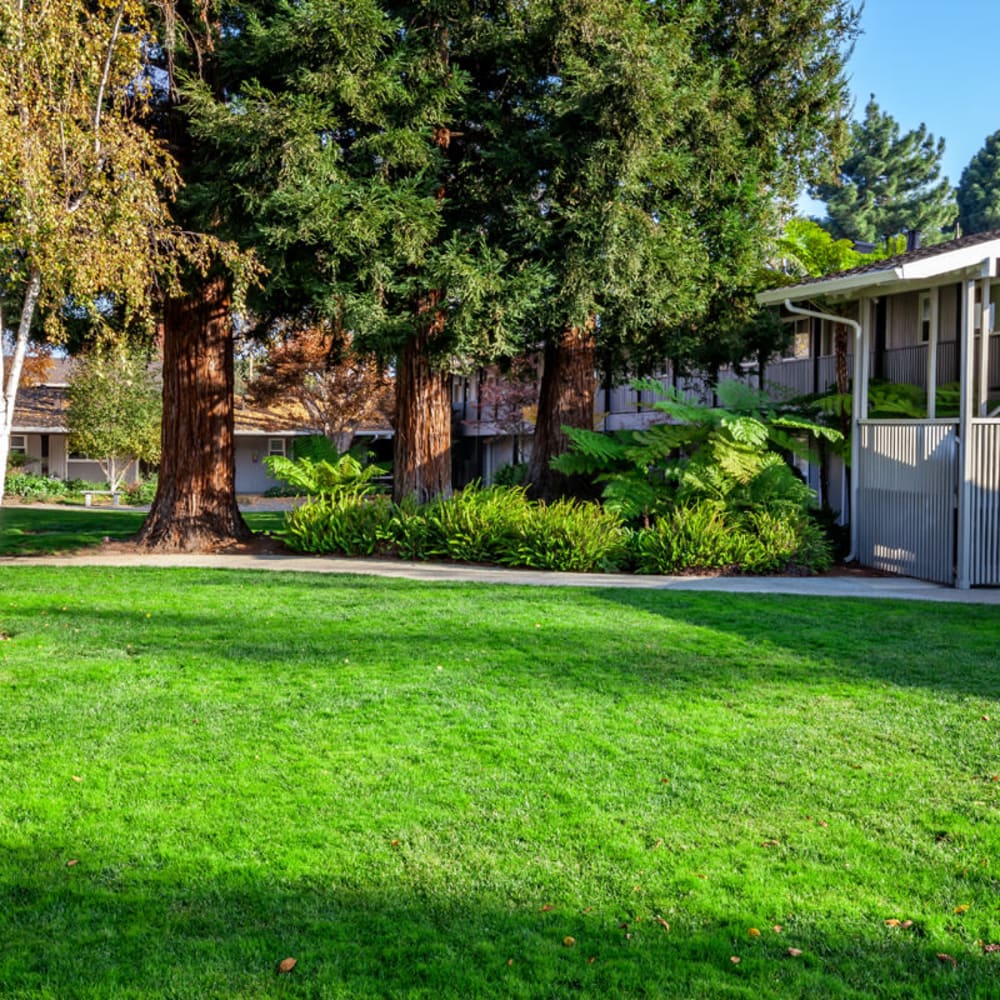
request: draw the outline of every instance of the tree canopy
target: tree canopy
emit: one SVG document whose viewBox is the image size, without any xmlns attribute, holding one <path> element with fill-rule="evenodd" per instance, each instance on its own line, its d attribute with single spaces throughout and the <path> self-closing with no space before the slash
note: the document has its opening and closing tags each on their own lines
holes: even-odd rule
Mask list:
<svg viewBox="0 0 1000 1000">
<path fill-rule="evenodd" d="M 112 491 L 119 489 L 131 466 L 136 462 L 157 463 L 160 456 L 161 387 L 155 372 L 150 368 L 148 351 L 121 344 L 110 343 L 96 346 L 78 360 L 70 377 L 67 416 L 71 449 L 98 461 Z"/>
<path fill-rule="evenodd" d="M 143 83 L 143 41 L 148 28 L 142 7 L 122 0 L 118 3 L 58 0 L 43 4 L 0 0 L 0 300 L 15 307 L 18 318 L 13 350 L 6 362 L 0 352 L 0 473 L 4 468 L 21 370 L 36 316 L 40 311 L 51 335 L 56 336 L 66 302 L 100 322 L 102 298 L 115 304 L 133 318 L 151 320 L 150 292 L 176 247 L 165 202 L 178 182 L 173 163 L 145 125 L 149 92 Z"/>
<path fill-rule="evenodd" d="M 958 221 L 963 233 L 977 233 L 1000 227 L 1000 130 L 986 138 L 983 146 L 972 158 L 962 173 L 957 191 Z"/>
<path fill-rule="evenodd" d="M 827 203 L 828 219 L 823 223 L 835 237 L 876 242 L 909 230 L 920 230 L 931 242 L 943 239 L 957 214 L 953 190 L 947 178 L 941 178 L 941 164 L 945 143 L 928 132 L 925 124 L 903 134 L 896 119 L 881 110 L 872 95 L 862 120 L 852 123 L 849 155 L 842 161 L 836 180 L 813 186 L 813 194 Z"/>
</svg>

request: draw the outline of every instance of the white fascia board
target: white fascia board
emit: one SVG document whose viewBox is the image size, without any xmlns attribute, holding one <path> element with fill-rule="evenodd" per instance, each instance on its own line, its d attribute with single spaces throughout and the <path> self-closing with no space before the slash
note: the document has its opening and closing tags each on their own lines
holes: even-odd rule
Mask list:
<svg viewBox="0 0 1000 1000">
<path fill-rule="evenodd" d="M 797 300 L 822 296 L 834 296 L 843 297 L 853 292 L 889 285 L 937 284 L 950 277 L 956 280 L 962 276 L 995 277 L 997 273 L 997 259 L 1000 255 L 1000 241 L 991 241 L 903 263 L 894 267 L 814 281 L 808 283 L 767 289 L 757 294 L 756 301 L 761 305 L 781 305 L 786 299 Z"/>
<path fill-rule="evenodd" d="M 768 289 L 755 295 L 759 305 L 781 305 L 786 299 L 797 300 L 830 295 L 843 295 L 891 282 L 899 281 L 902 276 L 900 268 L 889 268 L 884 270 L 865 272 L 837 277 L 801 284 Z"/>
</svg>

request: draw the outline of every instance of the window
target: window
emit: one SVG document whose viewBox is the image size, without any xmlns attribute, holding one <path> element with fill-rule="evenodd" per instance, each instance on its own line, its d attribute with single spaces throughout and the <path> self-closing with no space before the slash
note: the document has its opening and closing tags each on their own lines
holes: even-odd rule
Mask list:
<svg viewBox="0 0 1000 1000">
<path fill-rule="evenodd" d="M 12 452 L 16 451 L 26 455 L 27 447 L 26 435 L 11 434 L 10 439 L 9 448 Z"/>
<path fill-rule="evenodd" d="M 268 441 L 268 456 L 280 456 L 284 457 L 286 454 L 286 439 L 282 438 L 270 438 Z"/>
<path fill-rule="evenodd" d="M 792 336 L 784 351 L 783 358 L 788 359 L 801 359 L 810 357 L 811 335 L 811 321 L 807 316 L 790 321 L 792 328 Z"/>
<path fill-rule="evenodd" d="M 931 296 L 929 292 L 925 292 L 920 294 L 918 302 L 918 320 L 920 332 L 920 339 L 922 343 L 929 343 L 931 323 Z"/>
</svg>

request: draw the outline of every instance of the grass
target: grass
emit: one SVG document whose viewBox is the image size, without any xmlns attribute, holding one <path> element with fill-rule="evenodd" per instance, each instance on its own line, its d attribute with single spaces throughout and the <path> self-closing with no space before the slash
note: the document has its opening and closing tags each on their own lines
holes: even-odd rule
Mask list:
<svg viewBox="0 0 1000 1000">
<path fill-rule="evenodd" d="M 66 553 L 101 544 L 104 538 L 117 541 L 129 538 L 138 531 L 147 515 L 144 511 L 108 508 L 42 508 L 27 505 L 0 507 L 0 556 L 38 555 L 57 553 Z M 243 514 L 250 527 L 256 532 L 279 530 L 283 523 L 284 515 L 280 513 L 258 512 Z"/>
<path fill-rule="evenodd" d="M 999 616 L 995 608 L 593 589 L 524 589 L 272 573 L 16 566 L 0 573 L 0 995 L 7 998 L 744 997 L 996 997 L 1000 958 L 979 944 L 1000 941 Z M 275 972 L 286 956 L 299 960 L 290 975 Z"/>
</svg>

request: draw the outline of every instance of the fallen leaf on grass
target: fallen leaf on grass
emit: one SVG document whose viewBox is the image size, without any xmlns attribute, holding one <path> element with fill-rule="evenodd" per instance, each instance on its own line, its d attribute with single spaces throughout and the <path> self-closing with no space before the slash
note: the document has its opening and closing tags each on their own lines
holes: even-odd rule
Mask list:
<svg viewBox="0 0 1000 1000">
<path fill-rule="evenodd" d="M 780 925 L 776 924 L 772 928 L 775 933 L 781 933 L 783 929 L 784 928 Z"/>
<path fill-rule="evenodd" d="M 968 911 L 970 907 L 970 904 L 960 904 L 954 908 L 953 912 L 956 914 L 962 914 Z"/>
<path fill-rule="evenodd" d="M 540 909 L 541 912 L 548 912 L 554 909 L 554 904 L 544 904 Z"/>
<path fill-rule="evenodd" d="M 79 863 L 77 859 L 71 859 L 66 862 L 66 867 L 71 867 L 75 866 Z"/>
<path fill-rule="evenodd" d="M 82 776 L 72 775 L 72 780 L 75 782 L 82 782 Z"/>
<path fill-rule="evenodd" d="M 661 915 L 657 914 L 655 917 L 656 921 L 664 928 L 666 932 L 670 932 L 670 925 Z"/>
<path fill-rule="evenodd" d="M 650 848 L 650 850 L 656 850 L 660 848 L 663 844 L 663 839 L 659 838 Z"/>
<path fill-rule="evenodd" d="M 984 943 L 982 946 L 984 953 L 995 953 L 1000 952 L 1000 943 Z"/>
<path fill-rule="evenodd" d="M 729 961 L 735 965 L 740 963 L 742 959 L 738 956 L 731 956 Z"/>
<path fill-rule="evenodd" d="M 596 956 L 590 956 L 587 960 L 588 964 L 592 964 L 595 962 Z"/>
<path fill-rule="evenodd" d="M 944 953 L 936 953 L 936 957 L 940 962 L 945 963 L 949 963 L 952 965 L 957 967 L 957 960 L 952 956 L 948 954 Z"/>
<path fill-rule="evenodd" d="M 575 937 L 570 936 L 566 936 L 563 940 L 563 945 L 566 947 L 573 947 L 576 943 Z"/>
<path fill-rule="evenodd" d="M 903 921 L 899 926 L 903 929 L 907 929 L 912 928 L 914 924 L 912 920 L 907 919 Z"/>
<path fill-rule="evenodd" d="M 508 967 L 513 966 L 514 962 L 513 958 L 508 958 L 507 963 Z"/>
<path fill-rule="evenodd" d="M 277 969 L 278 973 L 284 974 L 289 973 L 294 969 L 297 964 L 297 959 L 293 957 L 287 957 L 279 962 Z"/>
<path fill-rule="evenodd" d="M 891 927 L 900 927 L 902 922 L 898 919 L 895 918 L 885 919 L 885 925 Z"/>
<path fill-rule="evenodd" d="M 761 931 L 755 927 L 751 927 L 748 931 L 748 935 L 752 937 L 761 937 Z"/>
<path fill-rule="evenodd" d="M 799 949 L 792 947 L 788 947 L 786 954 L 790 957 L 800 957 L 803 953 L 801 949 Z"/>
</svg>

